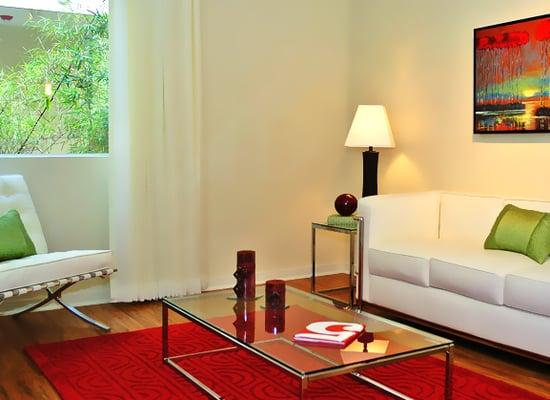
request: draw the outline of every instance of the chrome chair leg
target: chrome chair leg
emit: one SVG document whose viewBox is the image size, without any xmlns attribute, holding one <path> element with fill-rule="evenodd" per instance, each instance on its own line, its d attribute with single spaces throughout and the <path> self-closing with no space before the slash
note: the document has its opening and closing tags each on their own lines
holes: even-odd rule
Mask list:
<svg viewBox="0 0 550 400">
<path fill-rule="evenodd" d="M 110 327 L 100 322 L 95 320 L 79 310 L 73 306 L 67 304 L 61 300 L 61 293 L 72 285 L 77 282 L 69 282 L 54 291 L 48 288 L 44 289 L 47 291 L 47 297 L 37 303 L 32 305 L 27 308 L 16 313 L 11 315 L 15 320 L 23 314 L 34 310 L 48 303 L 53 300 L 55 301 L 68 311 L 85 322 L 105 331 L 110 331 Z"/>
<path fill-rule="evenodd" d="M 94 326 L 107 332 L 110 331 L 110 327 L 100 322 L 93 319 L 73 306 L 69 305 L 65 303 L 58 297 L 54 298 L 54 300 L 67 310 L 77 317 L 86 322 Z"/>
<path fill-rule="evenodd" d="M 49 289 L 46 289 L 47 293 L 47 297 L 44 299 L 18 312 L 10 315 L 15 319 L 16 319 L 23 314 L 34 310 L 48 303 L 61 295 L 62 291 L 63 291 L 74 284 L 74 282 L 69 282 L 59 288 L 53 292 Z"/>
</svg>

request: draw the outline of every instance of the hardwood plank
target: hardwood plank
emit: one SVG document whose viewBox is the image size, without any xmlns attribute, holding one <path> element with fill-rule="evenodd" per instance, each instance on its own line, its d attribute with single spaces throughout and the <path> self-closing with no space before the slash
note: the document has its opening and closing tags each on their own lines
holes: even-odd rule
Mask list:
<svg viewBox="0 0 550 400">
<path fill-rule="evenodd" d="M 0 346 L 1 364 L 10 368 L 0 368 L 0 400 L 34 399 L 58 399 L 56 392 L 22 350 L 28 345 L 100 335 L 106 334 L 84 323 L 64 310 L 54 310 L 27 314 L 15 320 L 10 317 L 0 317 Z M 518 386 L 544 397 L 550 398 L 550 367 L 462 340 L 457 340 L 455 364 L 477 372 Z M 161 325 L 161 302 L 107 304 L 82 308 L 87 314 L 111 326 L 113 333 L 137 330 Z M 339 274 L 330 276 L 319 277 L 318 288 L 323 289 L 340 286 L 347 283 L 347 275 Z M 288 280 L 289 285 L 306 291 L 310 290 L 310 279 Z M 171 313 L 171 320 L 178 321 L 183 320 Z M 345 300 L 348 292 L 337 294 Z"/>
</svg>

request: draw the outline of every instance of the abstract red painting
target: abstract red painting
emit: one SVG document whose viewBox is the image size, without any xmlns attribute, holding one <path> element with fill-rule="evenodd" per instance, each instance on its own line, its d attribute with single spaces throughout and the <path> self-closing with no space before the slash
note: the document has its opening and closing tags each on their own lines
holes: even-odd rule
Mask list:
<svg viewBox="0 0 550 400">
<path fill-rule="evenodd" d="M 474 30 L 474 133 L 550 133 L 550 14 L 480 28 Z"/>
</svg>

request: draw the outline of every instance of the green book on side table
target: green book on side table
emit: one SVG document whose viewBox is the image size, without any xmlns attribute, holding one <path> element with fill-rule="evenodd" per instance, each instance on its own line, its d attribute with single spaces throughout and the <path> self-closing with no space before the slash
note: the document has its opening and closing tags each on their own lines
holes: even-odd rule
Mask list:
<svg viewBox="0 0 550 400">
<path fill-rule="evenodd" d="M 356 229 L 357 227 L 357 221 L 352 218 L 354 218 L 353 214 L 352 216 L 344 216 L 337 214 L 332 214 L 334 215 L 330 215 L 327 219 L 327 224 L 330 225 L 343 228 L 352 229 Z"/>
</svg>

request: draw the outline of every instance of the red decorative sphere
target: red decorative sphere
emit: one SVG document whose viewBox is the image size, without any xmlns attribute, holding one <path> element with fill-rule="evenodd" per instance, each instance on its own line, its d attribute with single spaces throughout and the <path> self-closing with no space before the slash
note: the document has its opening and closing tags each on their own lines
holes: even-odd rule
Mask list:
<svg viewBox="0 0 550 400">
<path fill-rule="evenodd" d="M 336 210 L 340 215 L 345 216 L 350 216 L 356 211 L 357 207 L 357 201 L 356 197 L 351 194 L 347 193 L 346 194 L 342 194 L 337 197 L 334 204 Z"/>
</svg>

